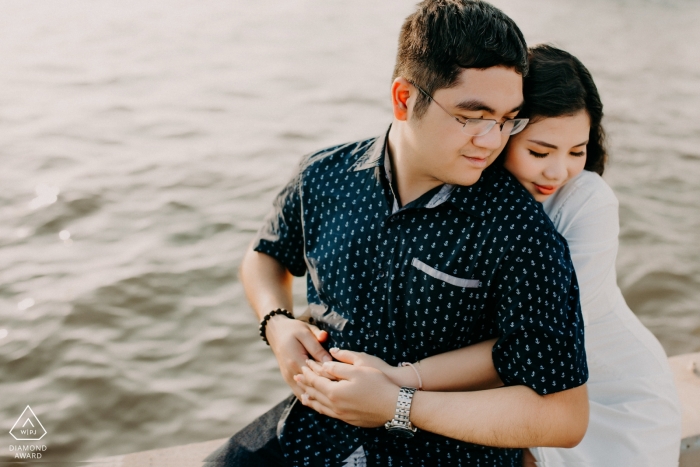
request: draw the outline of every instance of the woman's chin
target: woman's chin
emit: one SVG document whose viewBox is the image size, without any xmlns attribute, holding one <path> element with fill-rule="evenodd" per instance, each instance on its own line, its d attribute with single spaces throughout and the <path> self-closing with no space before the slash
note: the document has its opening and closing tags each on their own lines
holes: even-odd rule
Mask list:
<svg viewBox="0 0 700 467">
<path fill-rule="evenodd" d="M 536 201 L 541 203 L 545 201 L 555 193 L 556 192 L 549 194 L 545 194 L 538 192 L 534 192 L 530 191 L 531 195 L 533 196 Z"/>
</svg>

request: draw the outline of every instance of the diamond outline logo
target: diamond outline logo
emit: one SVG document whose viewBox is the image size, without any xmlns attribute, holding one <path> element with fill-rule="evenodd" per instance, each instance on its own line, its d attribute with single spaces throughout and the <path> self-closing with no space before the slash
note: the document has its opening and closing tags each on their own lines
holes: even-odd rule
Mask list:
<svg viewBox="0 0 700 467">
<path fill-rule="evenodd" d="M 23 440 L 30 441 L 36 441 L 40 440 L 48 433 L 41 423 L 38 418 L 29 405 L 27 406 L 17 420 L 9 432 L 17 441 Z M 21 429 L 26 427 L 28 422 L 32 428 L 36 429 L 36 425 L 32 421 L 32 416 L 36 423 L 40 427 L 43 432 L 42 436 L 31 438 L 19 438 L 12 432 L 17 428 Z M 17 426 L 24 418 L 28 410 L 31 414 L 31 416 L 28 415 L 26 419 L 23 424 L 19 427 Z"/>
</svg>

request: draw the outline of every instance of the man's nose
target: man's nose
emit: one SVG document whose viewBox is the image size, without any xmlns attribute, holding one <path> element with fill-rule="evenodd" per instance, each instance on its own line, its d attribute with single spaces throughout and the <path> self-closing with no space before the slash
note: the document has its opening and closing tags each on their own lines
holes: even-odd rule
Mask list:
<svg viewBox="0 0 700 467">
<path fill-rule="evenodd" d="M 475 146 L 493 150 L 499 149 L 504 143 L 503 139 L 506 135 L 502 135 L 500 124 L 495 124 L 489 132 L 484 135 L 478 136 L 473 136 L 472 141 Z"/>
</svg>

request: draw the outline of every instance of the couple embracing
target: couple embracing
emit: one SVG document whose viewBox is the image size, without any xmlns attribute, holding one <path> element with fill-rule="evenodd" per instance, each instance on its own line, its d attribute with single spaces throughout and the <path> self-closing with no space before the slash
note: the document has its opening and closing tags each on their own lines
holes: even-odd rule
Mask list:
<svg viewBox="0 0 700 467">
<path fill-rule="evenodd" d="M 671 375 L 662 346 L 629 310 L 616 284 L 615 265 L 618 230 L 617 199 L 601 177 L 607 159 L 600 98 L 590 74 L 576 57 L 548 45 L 528 49 L 515 22 L 490 4 L 475 0 L 424 0 L 402 26 L 391 94 L 393 121 L 380 137 L 327 148 L 304 158 L 295 177 L 282 191 L 242 264 L 242 278 L 249 300 L 261 320 L 260 334 L 270 345 L 294 394 L 240 432 L 208 460 L 229 465 L 519 466 L 524 465 L 646 466 L 677 466 L 680 436 L 680 413 Z M 291 275 L 307 275 L 310 318 L 303 321 L 292 316 Z"/>
</svg>

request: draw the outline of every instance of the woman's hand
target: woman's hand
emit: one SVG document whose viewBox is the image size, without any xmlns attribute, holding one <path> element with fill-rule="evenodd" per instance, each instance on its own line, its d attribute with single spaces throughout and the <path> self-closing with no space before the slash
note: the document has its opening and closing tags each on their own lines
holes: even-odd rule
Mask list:
<svg viewBox="0 0 700 467">
<path fill-rule="evenodd" d="M 322 414 L 344 421 L 349 424 L 361 427 L 378 427 L 393 418 L 400 388 L 379 370 L 370 366 L 356 365 L 339 362 L 327 362 L 322 365 L 310 360 L 302 370 L 304 374 L 295 376 L 295 381 L 304 392 L 301 397 L 302 403 Z M 320 375 L 327 373 L 331 378 Z"/>
<path fill-rule="evenodd" d="M 419 382 L 416 373 L 412 368 L 406 367 L 395 367 L 387 363 L 381 359 L 363 352 L 356 352 L 348 350 L 342 350 L 335 348 L 331 348 L 330 353 L 333 358 L 341 362 L 351 364 L 357 366 L 362 366 L 374 368 L 385 374 L 392 382 L 401 387 L 418 387 Z M 317 374 L 333 380 L 333 376 L 323 371 L 320 365 L 321 370 Z"/>
</svg>

